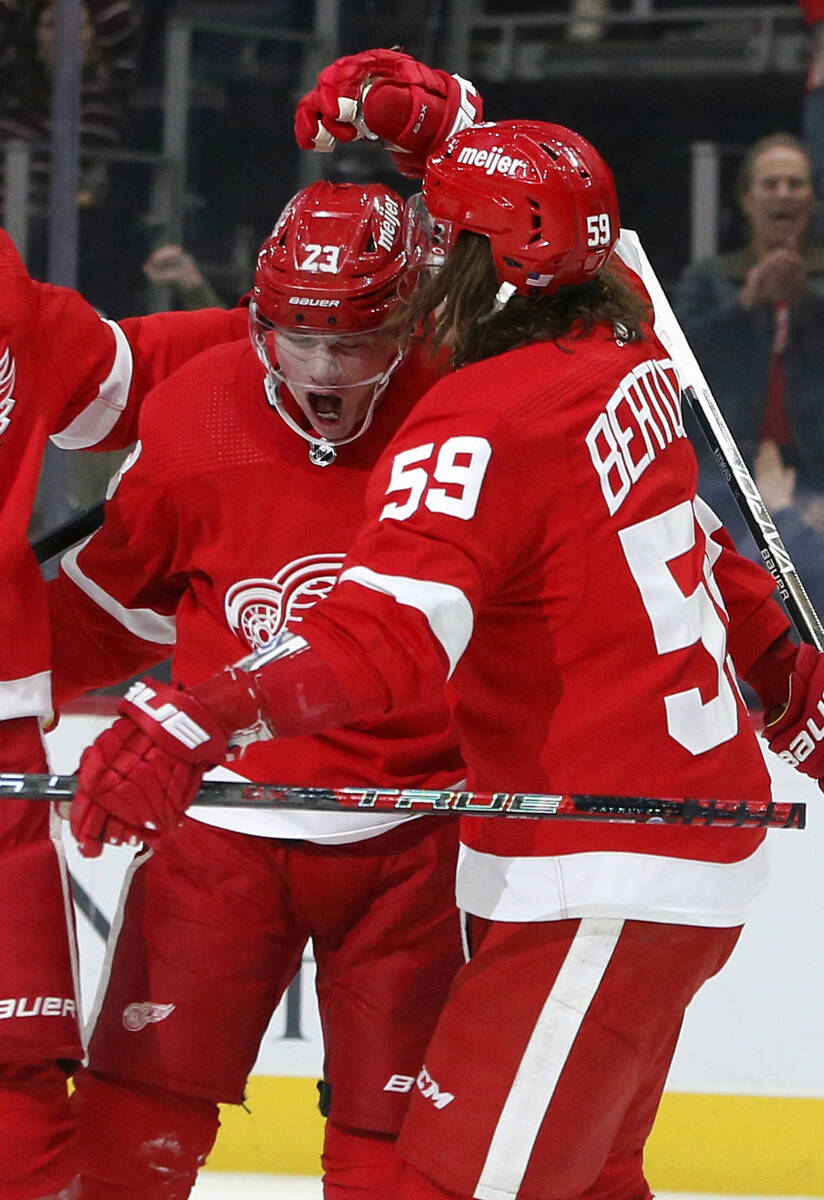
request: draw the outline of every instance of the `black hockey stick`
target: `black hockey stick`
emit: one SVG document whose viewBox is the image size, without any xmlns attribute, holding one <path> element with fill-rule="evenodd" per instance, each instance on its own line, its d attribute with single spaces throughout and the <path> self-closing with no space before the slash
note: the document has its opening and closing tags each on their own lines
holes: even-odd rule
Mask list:
<svg viewBox="0 0 824 1200">
<path fill-rule="evenodd" d="M 549 818 L 597 821 L 747 827 L 805 828 L 806 806 L 802 803 L 753 802 L 722 800 L 578 795 L 348 787 L 328 788 L 222 781 L 204 781 L 194 805 L 271 809 L 284 808 L 311 811 L 369 811 L 438 814 L 453 813 L 476 816 Z M 0 795 L 33 800 L 71 800 L 78 782 L 75 776 L 0 774 Z"/>
<path fill-rule="evenodd" d="M 805 589 L 773 520 L 708 387 L 704 385 L 700 390 L 691 385 L 684 389 L 684 394 L 708 444 L 718 467 L 728 484 L 750 530 L 764 565 L 776 581 L 778 592 L 801 639 L 811 644 L 818 650 L 824 650 L 824 627 Z"/>
<path fill-rule="evenodd" d="M 674 363 L 685 395 L 718 465 L 751 532 L 764 565 L 776 581 L 777 589 L 801 639 L 811 644 L 818 650 L 824 650 L 824 626 L 811 602 L 753 478 L 744 461 L 682 329 L 636 235 L 623 230 L 619 247 L 622 259 L 639 274 L 653 302 L 655 332 L 669 352 Z"/>
<path fill-rule="evenodd" d="M 32 548 L 39 564 L 43 564 L 60 555 L 96 530 L 102 524 L 104 509 L 104 502 L 99 502 L 32 542 Z"/>
</svg>

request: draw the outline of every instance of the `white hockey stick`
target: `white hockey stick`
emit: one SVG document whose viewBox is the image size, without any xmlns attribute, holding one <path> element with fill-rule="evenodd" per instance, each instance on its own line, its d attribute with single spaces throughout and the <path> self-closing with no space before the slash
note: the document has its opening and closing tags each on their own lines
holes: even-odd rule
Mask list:
<svg viewBox="0 0 824 1200">
<path fill-rule="evenodd" d="M 620 257 L 642 279 L 654 306 L 654 330 L 673 360 L 683 391 L 708 442 L 720 471 L 726 480 L 751 532 L 764 564 L 775 580 L 777 588 L 800 637 L 820 650 L 824 650 L 824 627 L 809 598 L 770 514 L 732 436 L 693 352 L 636 234 L 623 229 L 616 249 Z"/>
<path fill-rule="evenodd" d="M 595 821 L 746 827 L 805 828 L 806 811 L 803 803 L 558 794 L 548 794 L 350 787 L 307 787 L 227 781 L 204 781 L 193 804 L 266 809 L 286 808 L 313 811 L 409 812 L 433 815 L 452 813 L 477 816 L 588 820 Z M 34 800 L 71 800 L 78 782 L 75 776 L 0 774 L 0 797 Z"/>
</svg>

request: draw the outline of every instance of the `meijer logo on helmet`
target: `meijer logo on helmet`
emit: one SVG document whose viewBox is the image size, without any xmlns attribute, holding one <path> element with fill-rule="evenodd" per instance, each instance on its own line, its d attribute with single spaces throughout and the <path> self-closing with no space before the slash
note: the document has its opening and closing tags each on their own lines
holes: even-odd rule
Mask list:
<svg viewBox="0 0 824 1200">
<path fill-rule="evenodd" d="M 400 207 L 392 198 L 387 196 L 384 203 L 378 237 L 378 243 L 386 252 L 391 252 L 393 248 L 395 237 L 401 225 Z"/>
<path fill-rule="evenodd" d="M 486 174 L 491 175 L 497 173 L 510 176 L 515 176 L 528 169 L 528 163 L 524 160 L 519 159 L 503 153 L 500 149 L 496 148 L 490 151 L 468 146 L 462 148 L 458 155 L 458 162 L 483 168 Z"/>
</svg>

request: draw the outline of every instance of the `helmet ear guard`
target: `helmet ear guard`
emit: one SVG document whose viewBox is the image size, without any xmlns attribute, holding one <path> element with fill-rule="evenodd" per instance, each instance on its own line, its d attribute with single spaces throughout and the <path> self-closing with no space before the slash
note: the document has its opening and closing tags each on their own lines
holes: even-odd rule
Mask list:
<svg viewBox="0 0 824 1200">
<path fill-rule="evenodd" d="M 512 285 L 519 295 L 534 297 L 551 294 L 562 287 L 583 285 L 600 273 L 620 233 L 620 220 L 613 176 L 608 166 L 590 143 L 574 131 L 550 123 L 524 120 L 493 123 L 471 127 L 456 134 L 427 163 L 422 195 L 433 225 L 440 228 L 445 255 L 452 249 L 461 231 L 473 232 L 488 238 L 499 283 Z"/>
</svg>

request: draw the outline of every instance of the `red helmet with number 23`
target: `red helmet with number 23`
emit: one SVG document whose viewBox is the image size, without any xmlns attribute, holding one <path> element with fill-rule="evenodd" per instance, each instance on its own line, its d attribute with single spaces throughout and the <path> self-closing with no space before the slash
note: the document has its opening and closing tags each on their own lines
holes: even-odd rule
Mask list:
<svg viewBox="0 0 824 1200">
<path fill-rule="evenodd" d="M 287 205 L 260 251 L 254 283 L 252 306 L 270 324 L 286 328 L 345 333 L 375 330 L 384 322 L 398 300 L 401 282 L 411 290 L 417 272 L 406 249 L 404 201 L 396 192 L 382 185 L 335 184 L 319 180 L 299 192 Z"/>
<path fill-rule="evenodd" d="M 427 163 L 423 186 L 423 200 L 444 252 L 449 252 L 464 229 L 489 239 L 499 283 L 511 283 L 521 295 L 539 297 L 564 287 L 584 284 L 599 273 L 619 236 L 620 222 L 616 192 L 610 168 L 586 139 L 566 127 L 538 121 L 515 120 L 473 126 L 454 135 Z"/>
</svg>

